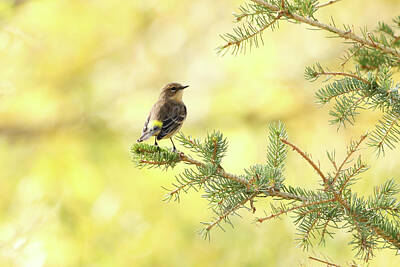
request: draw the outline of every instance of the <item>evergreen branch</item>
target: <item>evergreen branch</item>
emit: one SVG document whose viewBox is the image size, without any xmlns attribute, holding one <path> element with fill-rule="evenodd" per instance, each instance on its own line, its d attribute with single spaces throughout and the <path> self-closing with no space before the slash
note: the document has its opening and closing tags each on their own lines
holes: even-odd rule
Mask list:
<svg viewBox="0 0 400 267">
<path fill-rule="evenodd" d="M 368 85 L 357 79 L 345 77 L 344 79 L 338 80 L 317 91 L 315 95 L 318 100 L 316 101 L 323 105 L 329 102 L 333 99 L 337 99 L 348 94 L 354 95 L 359 94 L 364 90 L 368 90 L 371 86 Z M 312 74 L 314 70 L 309 66 L 306 70 L 306 75 L 310 78 Z"/>
<path fill-rule="evenodd" d="M 267 220 L 277 217 L 281 215 L 286 214 L 292 211 L 303 208 L 307 207 L 312 206 L 323 204 L 335 201 L 335 199 L 327 199 L 325 200 L 308 203 L 303 204 L 298 206 L 295 206 L 291 208 L 279 211 L 279 212 L 263 218 L 257 218 L 256 221 L 260 223 L 261 223 Z"/>
<path fill-rule="evenodd" d="M 385 53 L 390 54 L 396 57 L 400 58 L 400 52 L 393 48 L 377 43 L 371 41 L 354 34 L 351 30 L 345 31 L 336 28 L 336 27 L 322 23 L 316 20 L 311 19 L 306 17 L 291 13 L 285 10 L 281 10 L 281 9 L 263 0 L 250 0 L 256 3 L 263 6 L 268 9 L 275 12 L 284 12 L 284 16 L 291 19 L 307 24 L 311 26 L 331 32 L 347 40 L 351 40 L 358 43 L 380 50 Z"/>
<path fill-rule="evenodd" d="M 216 163 L 216 159 L 218 147 L 217 142 L 215 139 L 212 140 L 214 148 L 213 150 L 212 161 L 213 165 L 214 164 Z"/>
<path fill-rule="evenodd" d="M 206 238 L 210 236 L 210 232 L 216 225 L 222 229 L 221 222 L 232 224 L 229 218 L 236 213 L 239 208 L 245 207 L 246 202 L 250 202 L 250 209 L 254 212 L 256 208 L 254 204 L 256 197 L 278 197 L 277 201 L 284 200 L 291 200 L 290 204 L 282 204 L 279 209 L 272 206 L 272 214 L 266 217 L 255 219 L 260 223 L 291 212 L 296 214 L 296 224 L 300 222 L 298 228 L 301 232 L 301 241 L 305 249 L 312 244 L 310 239 L 315 237 L 315 233 L 320 234 L 322 243 L 326 234 L 333 235 L 328 229 L 330 222 L 336 223 L 346 221 L 345 228 L 355 232 L 352 243 L 359 249 L 358 255 L 363 255 L 364 259 L 368 260 L 379 242 L 390 248 L 400 249 L 400 231 L 396 228 L 400 217 L 399 213 L 400 205 L 393 196 L 400 191 L 399 187 L 391 179 L 380 187 L 375 188 L 374 195 L 366 201 L 358 197 L 349 190 L 343 190 L 352 184 L 351 180 L 366 169 L 366 165 L 359 160 L 351 167 L 344 169 L 367 136 L 361 136 L 359 140 L 350 143 L 343 161 L 337 166 L 334 153 L 327 155 L 336 170 L 330 179 L 331 175 L 325 176 L 319 166 L 304 152 L 287 140 L 287 134 L 283 124 L 279 123 L 270 125 L 267 165 L 255 165 L 245 170 L 245 174 L 240 176 L 226 172 L 219 164 L 227 148 L 227 142 L 220 133 L 216 132 L 210 134 L 204 139 L 204 143 L 187 137 L 182 134 L 178 137 L 182 144 L 197 154 L 203 156 L 203 161 L 196 160 L 183 153 L 174 153 L 162 148 L 144 144 L 135 144 L 132 148 L 133 157 L 139 167 L 152 166 L 167 168 L 182 162 L 195 167 L 186 169 L 183 173 L 176 177 L 179 185 L 166 196 L 170 199 L 174 196 L 179 200 L 179 193 L 197 185 L 207 193 L 202 196 L 208 200 L 210 206 L 216 214 L 216 218 L 203 229 L 203 233 Z M 282 172 L 287 152 L 286 147 L 290 147 L 304 158 L 321 177 L 325 191 L 309 191 L 284 185 Z M 388 221 L 388 215 L 395 223 Z M 302 203 L 295 204 L 298 201 Z"/>
<path fill-rule="evenodd" d="M 305 240 L 309 240 L 310 236 L 310 235 L 314 229 L 315 226 L 320 219 L 320 213 L 317 213 L 317 214 L 311 224 L 306 231 L 303 238 L 304 242 Z"/>
<path fill-rule="evenodd" d="M 362 135 L 360 139 L 354 144 L 356 145 L 350 145 L 350 147 L 347 152 L 347 154 L 345 158 L 339 167 L 337 171 L 331 184 L 334 185 L 341 171 L 344 166 L 349 160 L 352 155 L 357 151 L 362 142 L 366 139 L 367 135 L 365 134 L 366 135 Z M 342 185 L 342 189 L 339 191 L 341 192 L 343 188 L 348 181 Z"/>
<path fill-rule="evenodd" d="M 374 190 L 374 194 L 376 198 L 380 198 L 383 196 L 393 196 L 399 193 L 400 193 L 400 189 L 399 185 L 395 183 L 394 179 L 388 179 L 383 185 L 379 187 L 375 187 Z"/>
<path fill-rule="evenodd" d="M 249 21 L 254 21 L 254 17 L 255 18 L 259 15 L 260 15 L 264 14 L 266 10 L 262 6 L 260 9 L 260 6 L 255 4 L 245 4 L 244 6 L 240 6 L 239 8 L 240 14 L 233 14 L 235 18 L 236 22 L 240 22 L 241 20 L 245 18 L 249 19 Z"/>
<path fill-rule="evenodd" d="M 227 172 L 221 168 L 218 168 L 216 172 L 221 176 L 232 181 L 234 181 L 245 186 L 249 189 L 253 186 L 252 185 L 243 179 L 238 176 L 235 175 Z M 206 165 L 185 155 L 184 153 L 180 152 L 179 155 L 179 160 L 186 163 L 198 166 L 206 167 L 204 166 Z"/>
<path fill-rule="evenodd" d="M 328 151 L 327 153 L 327 156 L 329 160 L 333 166 L 335 171 L 339 170 L 338 169 L 335 158 L 335 151 L 333 151 L 331 155 Z"/>
<path fill-rule="evenodd" d="M 278 123 L 274 123 L 270 124 L 269 129 L 269 144 L 267 148 L 267 162 L 270 167 L 275 168 L 283 168 L 284 162 L 286 158 L 287 154 L 287 148 L 285 144 L 279 139 L 287 139 L 287 135 L 286 130 L 283 124 L 280 122 Z"/>
<path fill-rule="evenodd" d="M 325 176 L 322 172 L 320 168 L 311 160 L 309 156 L 308 156 L 296 146 L 288 141 L 284 139 L 281 139 L 282 142 L 291 147 L 292 147 L 292 149 L 300 154 L 314 169 L 319 175 L 322 179 L 324 184 L 326 187 L 328 186 L 326 177 Z"/>
<path fill-rule="evenodd" d="M 377 235 L 383 239 L 388 243 L 392 245 L 398 250 L 400 249 L 400 236 L 398 235 L 394 236 L 389 233 L 383 229 L 380 228 L 375 226 L 372 226 L 372 228 L 376 233 Z"/>
<path fill-rule="evenodd" d="M 341 194 L 343 190 L 351 179 L 359 174 L 364 171 L 367 166 L 363 164 L 360 164 L 359 166 L 355 168 L 351 174 L 347 176 L 347 177 L 344 181 L 339 190 L 339 194 Z"/>
<path fill-rule="evenodd" d="M 222 221 L 227 219 L 227 217 L 233 213 L 238 209 L 244 205 L 249 201 L 253 199 L 257 194 L 258 193 L 254 193 L 249 196 L 241 201 L 218 217 L 215 221 L 209 224 L 205 229 L 205 239 L 208 235 L 209 237 L 209 233 L 213 227 L 214 228 L 217 224 L 218 226 Z"/>
<path fill-rule="evenodd" d="M 299 196 L 297 196 L 293 194 L 286 192 L 276 191 L 274 190 L 270 190 L 266 192 L 262 192 L 266 194 L 266 196 L 273 196 L 281 198 L 286 200 L 290 200 L 303 201 L 303 202 L 307 201 L 307 199 L 303 197 Z"/>
<path fill-rule="evenodd" d="M 331 223 L 331 219 L 327 219 L 323 226 L 321 234 L 321 241 L 319 242 L 323 243 L 321 242 L 325 242 L 324 239 L 326 233 L 330 234 L 327 229 L 327 226 L 328 228 L 330 221 Z"/>
<path fill-rule="evenodd" d="M 355 97 L 351 98 L 341 98 L 340 100 L 336 100 L 336 103 L 334 107 L 335 111 L 331 110 L 329 114 L 337 118 L 331 120 L 330 122 L 333 124 L 339 123 L 345 126 L 347 120 L 350 124 L 353 124 L 355 120 L 355 115 L 357 115 L 356 109 L 360 107 L 361 103 L 367 98 L 367 95 L 363 95 L 355 101 Z"/>
<path fill-rule="evenodd" d="M 146 164 L 152 166 L 160 166 L 165 165 L 166 168 L 175 166 L 175 163 L 182 162 L 200 167 L 205 167 L 207 166 L 203 163 L 187 156 L 183 152 L 177 153 L 173 153 L 168 151 L 164 149 L 158 149 L 157 147 L 145 144 L 138 143 L 133 146 L 132 150 L 132 154 L 138 156 L 145 155 L 152 158 L 159 158 L 162 160 L 150 160 L 139 158 L 137 161 L 138 164 Z M 250 189 L 252 185 L 245 180 L 240 177 L 233 174 L 227 172 L 221 168 L 216 169 L 217 174 L 225 178 L 238 183 L 245 186 Z M 173 159 L 164 160 L 164 157 L 171 158 Z"/>
<path fill-rule="evenodd" d="M 319 211 L 323 208 L 321 207 L 316 207 L 318 208 L 310 209 L 306 211 L 300 212 L 299 210 L 299 217 L 303 218 L 307 215 L 313 213 L 317 212 L 315 211 Z"/>
<path fill-rule="evenodd" d="M 348 203 L 343 199 L 341 195 L 340 195 L 330 188 L 326 182 L 324 182 L 325 187 L 326 191 L 328 188 L 334 195 L 335 199 L 347 212 L 351 216 L 355 222 L 359 233 L 361 234 L 362 230 L 356 224 L 362 223 L 367 223 L 367 220 L 359 217 L 350 207 Z M 378 236 L 379 236 L 397 248 L 400 248 L 400 235 L 394 238 L 383 229 L 375 225 L 367 224 L 371 229 L 376 232 Z M 294 145 L 284 140 L 281 141 L 290 146 L 304 158 L 308 163 L 312 165 L 315 170 L 320 174 L 321 178 L 324 177 L 322 181 L 326 181 L 325 177 L 320 170 L 307 155 Z M 361 140 L 354 145 L 356 149 L 366 137 L 359 139 Z M 350 151 L 355 151 L 355 148 Z"/>
<path fill-rule="evenodd" d="M 238 48 L 233 51 L 238 51 L 238 49 L 242 43 L 247 41 L 255 37 L 260 34 L 261 35 L 263 31 L 270 27 L 271 26 L 283 16 L 283 13 L 280 13 L 268 23 L 264 24 L 261 28 L 257 29 L 255 29 L 251 26 L 248 28 L 252 31 L 251 34 L 248 30 L 244 29 L 247 33 L 243 34 L 241 29 L 240 28 L 236 30 L 237 35 L 239 35 L 239 38 L 236 37 L 230 34 L 223 37 L 223 38 L 226 42 L 228 38 L 232 40 L 229 41 L 224 45 L 219 48 L 218 49 L 219 53 L 227 49 L 232 46 L 236 46 Z"/>
<path fill-rule="evenodd" d="M 318 9 L 326 6 L 331 5 L 340 1 L 342 0 L 331 0 L 327 2 L 319 5 L 317 7 Z"/>
<path fill-rule="evenodd" d="M 345 67 L 344 66 L 359 50 L 363 47 L 364 47 L 364 44 L 359 45 L 355 50 L 354 48 L 354 50 L 351 54 L 347 56 L 348 55 L 344 56 L 344 60 L 341 64 L 340 63 L 341 67 Z"/>
<path fill-rule="evenodd" d="M 379 156 L 380 153 L 384 154 L 384 144 L 391 149 L 394 149 L 395 145 L 393 144 L 400 141 L 400 127 L 399 122 L 400 118 L 400 114 L 394 111 L 393 111 L 388 114 L 385 114 L 379 122 L 371 136 L 369 144 L 371 147 L 375 147 L 377 151 Z"/>
<path fill-rule="evenodd" d="M 393 45 L 397 43 L 400 39 L 400 36 L 393 36 L 394 38 L 391 44 Z"/>
<path fill-rule="evenodd" d="M 173 190 L 167 193 L 165 197 L 165 200 L 170 200 L 175 195 L 179 195 L 182 190 L 186 191 L 185 187 L 186 189 L 189 185 L 190 186 L 195 183 L 203 184 L 204 183 L 209 179 L 211 178 L 210 176 L 206 176 L 198 182 L 199 181 L 193 180 L 189 180 L 188 182 L 184 183 L 179 186 L 178 186 Z M 179 199 L 179 197 L 175 198 L 178 199 Z"/>
<path fill-rule="evenodd" d="M 158 167 L 166 169 L 169 167 L 173 168 L 179 161 L 179 155 L 175 153 L 170 152 L 170 151 L 146 144 L 136 143 L 138 144 L 133 145 L 131 149 L 132 155 L 133 155 L 133 159 L 136 163 L 138 167 L 142 168 L 143 167 Z"/>
<path fill-rule="evenodd" d="M 322 263 L 327 265 L 327 267 L 331 266 L 336 267 L 341 267 L 341 266 L 331 262 L 325 261 L 327 260 L 322 260 L 315 257 L 309 256 L 309 259 Z"/>
<path fill-rule="evenodd" d="M 378 211 L 382 210 L 387 212 L 393 215 L 398 216 L 398 213 L 400 213 L 400 208 L 395 208 L 388 206 L 378 206 L 378 207 L 367 209 L 369 211 Z"/>
<path fill-rule="evenodd" d="M 356 222 L 355 225 L 357 227 L 358 231 L 361 237 L 363 233 L 358 225 L 359 224 L 365 224 L 366 227 L 368 227 L 375 232 L 377 236 L 378 236 L 384 240 L 388 243 L 393 245 L 395 248 L 400 249 L 400 235 L 398 234 L 394 235 L 389 233 L 394 231 L 392 230 L 394 229 L 386 229 L 390 226 L 386 225 L 382 227 L 382 225 L 375 225 L 368 221 L 368 219 L 360 217 L 359 215 L 352 210 L 348 204 L 340 195 L 336 194 L 335 193 L 335 197 L 338 202 L 343 206 L 351 218 Z M 363 209 L 361 211 L 360 209 L 360 214 L 367 214 L 367 210 Z M 378 218 L 377 216 L 374 217 Z"/>
<path fill-rule="evenodd" d="M 350 77 L 361 81 L 367 84 L 371 84 L 371 83 L 363 78 L 358 76 L 354 74 L 341 72 L 321 72 L 319 73 L 315 73 L 315 76 L 329 75 L 336 76 L 341 76 Z"/>
</svg>

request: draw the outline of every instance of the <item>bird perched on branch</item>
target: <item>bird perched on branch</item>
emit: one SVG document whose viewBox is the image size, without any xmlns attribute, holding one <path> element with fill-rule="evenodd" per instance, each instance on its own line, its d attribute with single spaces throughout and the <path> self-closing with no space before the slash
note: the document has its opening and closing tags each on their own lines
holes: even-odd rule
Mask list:
<svg viewBox="0 0 400 267">
<path fill-rule="evenodd" d="M 158 146 L 157 140 L 160 140 L 169 137 L 173 145 L 173 152 L 177 151 L 172 139 L 172 137 L 181 127 L 186 117 L 187 112 L 186 107 L 182 100 L 183 90 L 189 86 L 183 86 L 178 83 L 169 83 L 163 88 L 158 100 L 153 106 L 143 128 L 141 137 L 136 142 L 141 142 L 148 139 L 153 136 L 155 136 L 155 145 Z"/>
</svg>

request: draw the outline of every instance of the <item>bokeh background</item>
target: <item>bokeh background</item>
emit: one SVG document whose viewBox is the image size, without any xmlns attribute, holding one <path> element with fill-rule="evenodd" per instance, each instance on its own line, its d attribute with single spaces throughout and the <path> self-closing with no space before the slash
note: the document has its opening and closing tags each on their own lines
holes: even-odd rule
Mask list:
<svg viewBox="0 0 400 267">
<path fill-rule="evenodd" d="M 304 67 L 317 61 L 333 68 L 338 65 L 346 45 L 340 39 L 329 39 L 327 32 L 309 31 L 305 25 L 281 24 L 278 31 L 264 33 L 265 45 L 244 55 L 220 57 L 214 49 L 222 43 L 219 34 L 232 31 L 232 14 L 243 1 L 190 1 L 62 0 L 0 0 L 0 266 L 321 266 L 306 259 L 311 255 L 324 255 L 341 264 L 351 261 L 354 255 L 349 245 L 350 234 L 340 232 L 323 247 L 317 246 L 306 252 L 297 247 L 295 229 L 290 216 L 258 225 L 253 223 L 254 215 L 242 212 L 243 218 L 234 218 L 235 228 L 226 227 L 226 232 L 215 230 L 209 243 L 196 233 L 201 227 L 200 222 L 210 220 L 211 212 L 199 193 L 194 192 L 183 196 L 180 203 L 163 203 L 164 187 L 170 186 L 181 167 L 167 172 L 137 169 L 131 161 L 129 149 L 138 137 L 148 112 L 164 84 L 174 81 L 190 85 L 184 96 L 189 115 L 182 131 L 195 137 L 202 137 L 214 129 L 222 131 L 229 140 L 229 152 L 224 162 L 224 169 L 238 174 L 251 164 L 264 162 L 268 123 L 280 119 L 287 124 L 290 140 L 312 154 L 314 159 L 319 159 L 324 170 L 330 169 L 324 151 L 336 149 L 338 158 L 343 156 L 346 143 L 373 127 L 380 114 L 371 112 L 360 114 L 358 128 L 338 129 L 329 124 L 328 108 L 318 108 L 312 95 L 323 83 L 308 83 L 303 79 Z M 388 22 L 400 11 L 398 0 L 345 0 L 318 12 L 318 19 L 328 21 L 332 15 L 338 25 L 374 26 L 379 19 Z M 363 152 L 371 167 L 355 188 L 361 194 L 370 195 L 373 186 L 380 184 L 388 178 L 400 179 L 399 150 L 386 152 L 386 157 L 377 159 L 373 151 L 367 149 Z M 290 152 L 286 168 L 287 184 L 318 188 L 318 176 L 296 155 Z M 393 251 L 384 250 L 377 253 L 371 266 L 398 266 L 400 260 Z M 258 203 L 258 216 L 268 205 L 268 201 Z M 162 141 L 160 145 L 170 147 L 170 141 Z"/>
</svg>

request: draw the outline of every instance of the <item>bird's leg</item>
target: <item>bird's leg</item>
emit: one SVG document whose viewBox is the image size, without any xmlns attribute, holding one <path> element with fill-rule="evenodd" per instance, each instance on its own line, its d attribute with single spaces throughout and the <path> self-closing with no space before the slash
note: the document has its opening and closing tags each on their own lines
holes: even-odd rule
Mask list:
<svg viewBox="0 0 400 267">
<path fill-rule="evenodd" d="M 173 152 L 176 152 L 174 153 L 178 152 L 176 148 L 172 139 L 171 137 L 170 139 L 173 145 Z"/>
<path fill-rule="evenodd" d="M 155 136 L 155 141 L 154 145 L 156 146 L 159 151 L 160 149 L 160 148 L 157 142 L 157 136 Z"/>
</svg>

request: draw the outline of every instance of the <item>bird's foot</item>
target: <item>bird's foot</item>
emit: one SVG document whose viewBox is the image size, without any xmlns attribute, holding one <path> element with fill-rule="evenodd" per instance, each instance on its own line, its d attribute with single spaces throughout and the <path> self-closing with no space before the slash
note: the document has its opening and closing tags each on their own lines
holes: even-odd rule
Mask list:
<svg viewBox="0 0 400 267">
<path fill-rule="evenodd" d="M 179 153 L 179 151 L 175 148 L 177 147 L 173 147 L 172 150 L 173 153 Z"/>
</svg>

